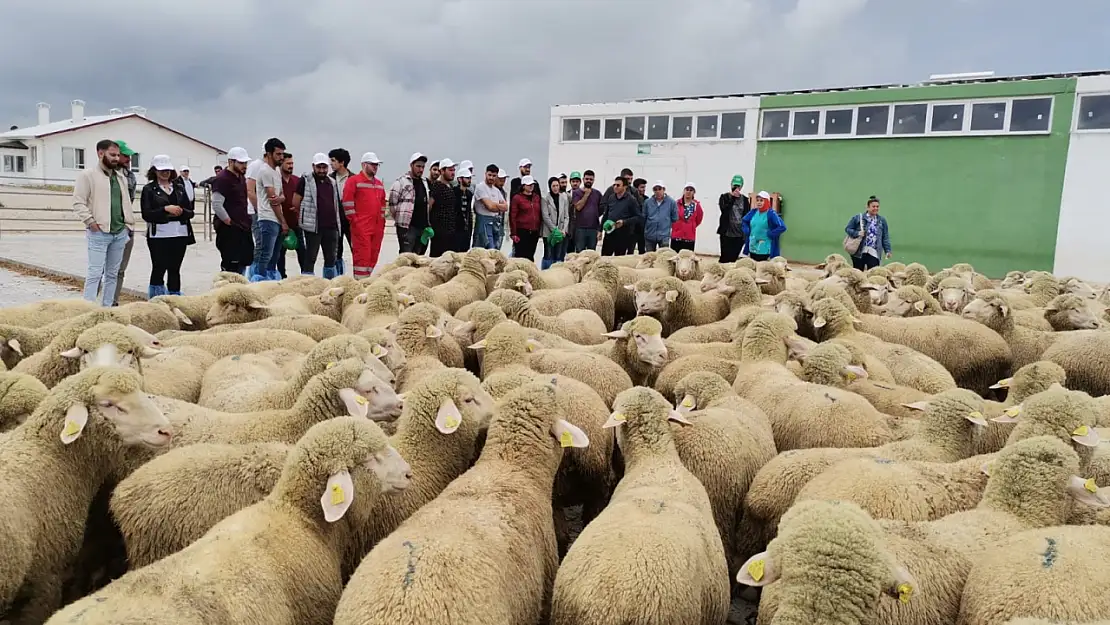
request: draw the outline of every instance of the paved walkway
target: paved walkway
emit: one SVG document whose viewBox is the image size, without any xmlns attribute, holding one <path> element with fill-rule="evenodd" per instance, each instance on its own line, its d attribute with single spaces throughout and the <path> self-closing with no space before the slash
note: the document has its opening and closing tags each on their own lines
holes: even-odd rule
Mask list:
<svg viewBox="0 0 1110 625">
<path fill-rule="evenodd" d="M 59 299 L 80 298 L 82 294 L 79 290 L 55 283 L 38 277 L 23 275 L 0 267 L 0 306 L 15 306 L 32 303 L 48 299 Z"/>
</svg>

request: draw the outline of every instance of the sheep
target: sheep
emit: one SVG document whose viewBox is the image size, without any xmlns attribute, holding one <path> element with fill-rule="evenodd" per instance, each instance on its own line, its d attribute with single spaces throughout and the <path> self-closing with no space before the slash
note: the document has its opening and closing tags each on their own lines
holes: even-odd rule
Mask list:
<svg viewBox="0 0 1110 625">
<path fill-rule="evenodd" d="M 379 277 L 383 277 L 392 270 L 400 268 L 413 267 L 425 267 L 429 265 L 432 259 L 425 256 L 416 254 L 412 252 L 402 252 L 392 261 L 379 267 Z"/>
<path fill-rule="evenodd" d="M 371 354 L 380 359 L 398 378 L 407 365 L 407 358 L 404 351 L 397 342 L 396 337 L 392 332 L 381 327 L 366 328 L 357 334 L 371 343 Z M 379 347 L 375 351 L 374 346 Z"/>
<path fill-rule="evenodd" d="M 940 302 L 943 312 L 958 313 L 975 297 L 975 290 L 968 279 L 956 276 L 950 276 L 940 281 L 935 289 L 930 292 Z"/>
<path fill-rule="evenodd" d="M 895 382 L 929 393 L 938 393 L 958 386 L 952 376 L 942 365 L 931 358 L 904 345 L 892 344 L 856 330 L 854 326 L 858 321 L 844 306 L 834 299 L 823 299 L 812 303 L 813 325 L 819 339 L 841 338 L 855 343 L 863 350 L 875 356 L 886 365 L 894 376 Z"/>
<path fill-rule="evenodd" d="M 420 303 L 406 309 L 400 316 L 395 327 L 395 333 L 398 343 L 407 356 L 407 365 L 398 382 L 398 389 L 403 392 L 413 387 L 425 376 L 437 370 L 446 368 L 439 357 L 439 343 L 445 335 L 447 326 L 446 315 L 443 310 L 432 304 Z"/>
<path fill-rule="evenodd" d="M 37 328 L 9 325 L 0 326 L 0 359 L 10 370 L 14 370 L 22 360 L 30 358 L 44 351 L 53 342 L 55 348 L 67 343 L 62 349 L 67 349 L 81 332 L 102 322 L 110 321 L 125 324 L 130 323 L 130 316 L 116 308 L 99 308 L 94 311 L 63 319 Z M 67 337 L 61 344 L 55 341 L 63 335 Z M 49 355 L 42 355 L 38 360 L 47 359 Z"/>
<path fill-rule="evenodd" d="M 572 308 L 591 310 L 598 314 L 608 329 L 614 326 L 616 314 L 616 299 L 621 286 L 618 269 L 608 258 L 598 262 L 583 278 L 579 283 L 555 290 L 534 291 L 530 299 L 536 311 L 542 314 L 555 315 Z"/>
<path fill-rule="evenodd" d="M 1007 413 L 994 418 L 995 422 L 1017 422 L 1007 439 L 1006 447 L 1029 438 L 1046 435 L 1056 436 L 1072 444 L 1078 456 L 1081 469 L 1087 470 L 1101 439 L 1093 424 L 1097 414 L 1097 406 L 1091 397 L 1082 392 L 1068 390 L 1056 383 L 1048 389 L 1029 398 L 1022 402 L 1020 411 Z"/>
<path fill-rule="evenodd" d="M 206 294 L 189 296 L 179 295 L 162 295 L 156 296 L 149 301 L 154 302 L 160 302 L 169 306 L 173 314 L 178 318 L 181 325 L 189 330 L 196 331 L 208 329 L 207 316 L 215 300 L 215 291 Z"/>
<path fill-rule="evenodd" d="M 723 623 L 727 617 L 730 596 L 727 561 L 707 490 L 697 478 L 682 465 L 667 419 L 684 420 L 657 391 L 637 386 L 618 395 L 608 426 L 616 427 L 618 444 L 625 459 L 625 474 L 615 489 L 609 505 L 583 530 L 560 565 L 553 590 L 551 625 L 650 623 Z M 619 545 L 612 537 L 620 535 Z"/>
<path fill-rule="evenodd" d="M 314 314 L 300 314 L 274 316 L 256 321 L 237 324 L 227 324 L 214 326 L 204 332 L 214 334 L 238 330 L 255 329 L 278 329 L 298 332 L 316 341 L 320 341 L 343 334 L 350 333 L 349 329 L 344 326 L 339 322 L 325 316 Z M 166 339 L 184 335 L 186 333 L 176 333 Z"/>
<path fill-rule="evenodd" d="M 309 352 L 300 366 L 296 376 L 288 380 L 257 380 L 241 374 L 238 366 L 239 360 L 234 356 L 222 360 L 208 369 L 204 376 L 200 397 L 197 403 L 201 406 L 227 412 L 245 412 L 289 408 L 295 404 L 299 393 L 312 377 L 324 371 L 341 359 L 352 358 L 361 360 L 377 378 L 392 386 L 395 382 L 395 376 L 378 358 L 385 355 L 380 347 L 375 351 L 368 341 L 355 335 L 344 335 L 321 341 Z"/>
<path fill-rule="evenodd" d="M 666 277 L 652 280 L 647 291 L 634 287 L 637 314 L 655 316 L 662 321 L 666 337 L 682 327 L 703 325 L 724 319 L 730 313 L 728 300 L 719 293 L 710 293 L 706 294 L 693 292 L 689 287 L 676 278 Z"/>
<path fill-rule="evenodd" d="M 741 315 L 752 310 L 759 310 L 762 298 L 759 280 L 748 269 L 733 269 L 725 273 L 712 290 L 728 298 L 730 311 L 727 317 L 717 322 L 682 328 L 670 333 L 669 338 L 674 341 L 690 343 L 721 342 L 731 340 L 736 327 L 736 323 Z"/>
<path fill-rule="evenodd" d="M 716 525 L 721 535 L 731 574 L 735 573 L 743 559 L 738 557 L 735 546 L 739 508 L 736 502 L 742 502 L 755 475 L 777 453 L 770 424 L 765 414 L 753 404 L 735 395 L 729 382 L 714 373 L 696 372 L 683 377 L 674 388 L 676 408 L 691 425 L 672 422 L 670 427 L 675 446 L 683 463 L 704 486 L 710 499 Z"/>
<path fill-rule="evenodd" d="M 861 270 L 847 268 L 838 270 L 834 275 L 819 281 L 826 285 L 842 287 L 848 294 L 854 305 L 856 310 L 862 313 L 872 313 L 871 293 L 881 288 L 869 282 Z M 814 296 L 812 300 L 817 301 L 819 297 Z"/>
<path fill-rule="evenodd" d="M 841 388 L 862 396 L 879 412 L 895 417 L 916 419 L 915 410 L 905 406 L 927 400 L 930 395 L 911 387 L 899 385 L 892 381 L 881 380 L 871 373 L 873 364 L 868 363 L 857 346 L 853 342 L 836 339 L 811 346 L 799 339 L 790 339 L 790 357 L 802 362 L 802 370 L 798 377 L 808 382 Z M 907 426 L 913 423 L 902 422 Z"/>
<path fill-rule="evenodd" d="M 586 384 L 599 394 L 606 405 L 611 405 L 618 393 L 633 386 L 627 373 L 615 362 L 600 355 L 586 352 L 548 349 L 538 349 L 541 345 L 527 336 L 522 327 L 515 322 L 507 321 L 496 325 L 485 338 L 469 347 L 482 351 L 482 379 L 501 370 L 533 371 L 544 374 L 559 374 L 576 379 Z"/>
<path fill-rule="evenodd" d="M 110 321 L 98 323 L 95 316 L 75 323 L 60 331 L 53 341 L 43 350 L 20 362 L 12 371 L 25 373 L 38 379 L 50 389 L 80 369 L 82 360 L 88 362 L 95 349 L 106 343 L 113 344 L 122 358 L 134 361 L 142 355 L 158 353 L 151 345 L 152 337 L 143 330 Z"/>
<path fill-rule="evenodd" d="M 357 297 L 352 305 L 345 309 L 342 318 L 343 325 L 355 333 L 371 327 L 384 327 L 397 320 L 398 315 L 404 308 L 401 301 L 400 295 L 394 285 L 384 280 L 378 280 L 367 286 L 365 292 Z"/>
<path fill-rule="evenodd" d="M 1019 310 L 1014 308 L 1011 295 L 1005 291 L 992 289 L 983 289 L 976 292 L 976 298 L 987 300 L 999 300 L 1009 307 L 1015 324 L 1029 329 L 1050 332 L 1056 329 L 1047 318 L 1051 313 L 1045 308 L 1030 308 Z M 1080 329 L 1071 327 L 1072 322 L 1085 326 L 1084 329 L 1093 329 L 1099 327 L 1099 321 L 1089 312 L 1081 311 L 1085 307 L 1081 305 L 1074 312 L 1065 304 L 1059 312 L 1054 312 L 1056 321 L 1061 325 L 1061 329 Z"/>
<path fill-rule="evenodd" d="M 1100 329 L 1105 325 L 1100 318 L 1102 314 L 1102 305 L 1092 304 L 1088 300 L 1072 294 L 1064 294 L 1053 299 L 1042 311 L 1041 320 L 1050 327 L 1040 329 L 1049 329 L 1057 331 L 1066 331 L 1086 329 Z M 1015 315 L 1015 319 L 1021 324 L 1022 315 L 1028 311 L 1018 311 Z M 1092 310 L 1092 306 L 1097 307 L 1098 311 Z"/>
<path fill-rule="evenodd" d="M 901 272 L 895 272 L 894 277 L 900 281 L 900 285 L 909 285 L 923 288 L 927 287 L 930 277 L 930 273 L 925 265 L 916 262 L 908 264 Z"/>
<path fill-rule="evenodd" d="M 815 269 L 823 270 L 825 277 L 833 276 L 839 269 L 851 267 L 851 263 L 848 262 L 842 254 L 829 254 L 822 263 L 815 265 Z"/>
<path fill-rule="evenodd" d="M 774 296 L 786 289 L 785 283 L 786 269 L 779 264 L 768 261 L 757 262 L 757 268 L 756 275 L 760 282 L 762 294 Z"/>
<path fill-rule="evenodd" d="M 606 342 L 603 334 L 607 331 L 604 321 L 592 310 L 570 309 L 554 317 L 538 313 L 525 295 L 512 291 L 501 289 L 490 294 L 487 300 L 501 307 L 507 317 L 526 327 L 532 327 L 556 334 L 581 345 L 593 345 Z"/>
<path fill-rule="evenodd" d="M 80 299 L 59 299 L 57 300 L 45 300 L 18 306 L 10 306 L 0 309 L 0 325 L 17 326 L 28 328 L 37 328 L 101 309 L 98 304 Z"/>
<path fill-rule="evenodd" d="M 1066 374 L 1062 367 L 1054 363 L 1046 361 L 1039 361 L 1024 366 L 1017 371 L 1013 377 L 1001 380 L 991 388 L 1007 389 L 1007 395 L 1004 403 L 986 401 L 984 414 L 990 418 L 990 426 L 981 432 L 976 442 L 976 453 L 981 454 L 996 452 L 1004 446 L 1014 426 L 1009 419 L 1001 420 L 997 419 L 1008 412 L 1020 413 L 1022 403 L 1027 399 L 1051 388 L 1053 384 L 1063 385 L 1066 381 Z"/>
<path fill-rule="evenodd" d="M 801 502 L 784 515 L 781 534 L 764 553 L 754 555 L 742 568 L 737 580 L 746 585 L 764 586 L 760 613 L 783 623 L 806 623 L 853 618 L 859 622 L 908 623 L 954 623 L 958 614 L 963 586 L 974 559 L 1007 537 L 1025 529 L 1062 524 L 1070 507 L 1068 498 L 1092 499 L 1082 486 L 1082 478 L 1073 477 L 1079 466 L 1074 451 L 1053 437 L 1037 437 L 1003 449 L 994 465 L 981 502 L 973 509 L 924 523 L 875 522 L 856 505 L 844 502 Z M 789 592 L 800 574 L 806 580 L 806 594 Z M 898 603 L 877 600 L 883 589 L 899 598 Z M 781 577 L 782 584 L 768 586 Z"/>
<path fill-rule="evenodd" d="M 433 288 L 434 303 L 441 307 L 449 314 L 453 314 L 465 304 L 485 298 L 488 294 L 486 280 L 488 275 L 493 273 L 495 269 L 495 264 L 493 260 L 483 255 L 483 250 L 471 250 L 464 257 L 458 274 L 448 282 Z"/>
<path fill-rule="evenodd" d="M 379 427 L 365 420 L 347 416 L 317 425 L 307 432 L 292 451 L 272 492 L 262 501 L 223 520 L 191 546 L 160 561 L 128 573 L 105 588 L 58 611 L 50 623 L 100 623 L 150 621 L 169 624 L 194 622 L 317 624 L 331 623 L 334 609 L 343 589 L 343 558 L 345 549 L 385 495 L 408 488 L 410 466 L 389 444 Z"/>
<path fill-rule="evenodd" d="M 901 317 L 913 317 L 929 315 L 938 315 L 943 313 L 940 303 L 927 291 L 921 287 L 910 285 L 903 285 L 893 290 L 888 296 L 887 301 L 881 312 L 884 316 Z"/>
<path fill-rule="evenodd" d="M 1045 272 L 1034 276 L 1026 281 L 1023 285 L 1025 297 L 1018 295 L 1013 304 L 1016 309 L 1040 307 L 1044 307 L 1053 299 L 1062 293 L 1060 282 L 1052 275 Z"/>
<path fill-rule="evenodd" d="M 937 315 L 907 318 L 885 317 L 873 315 L 861 315 L 858 330 L 890 343 L 897 343 L 918 351 L 939 363 L 949 372 L 959 387 L 970 389 L 982 395 L 988 394 L 991 386 L 999 380 L 1010 376 L 1014 359 L 1008 342 L 993 331 L 969 319 L 945 315 Z"/>
<path fill-rule="evenodd" d="M 603 335 L 611 340 L 590 350 L 593 353 L 604 356 L 622 367 L 634 384 L 649 385 L 662 366 L 668 362 L 669 356 L 667 347 L 662 337 L 662 325 L 658 320 L 651 317 L 637 317 L 621 325 L 620 329 Z"/>
<path fill-rule="evenodd" d="M 453 259 L 446 255 L 431 259 L 427 266 L 418 268 L 395 281 L 398 289 L 404 291 L 412 285 L 419 285 L 431 288 L 445 283 L 452 279 L 458 272 L 458 267 Z"/>
<path fill-rule="evenodd" d="M 680 250 L 677 255 L 671 257 L 666 260 L 674 265 L 674 276 L 680 280 L 685 281 L 700 281 L 703 277 L 703 272 L 701 266 L 701 259 L 692 250 Z"/>
<path fill-rule="evenodd" d="M 242 445 L 210 444 L 202 443 L 176 448 L 142 466 L 118 485 L 111 498 L 111 510 L 125 538 L 130 566 L 136 569 L 186 547 L 225 517 L 261 500 L 275 485 L 292 447 L 289 443 L 257 443 Z M 413 475 L 409 490 L 382 503 L 374 519 L 361 527 L 348 555 L 349 570 L 353 570 L 372 545 L 395 529 L 411 513 L 436 496 L 448 483 L 467 469 L 478 451 L 476 447 L 493 413 L 495 403 L 473 375 L 461 370 L 445 370 L 431 375 L 410 392 L 390 442 L 402 456 L 410 458 Z M 247 479 L 230 479 L 240 475 Z"/>
<path fill-rule="evenodd" d="M 210 353 L 218 358 L 235 355 L 257 353 L 271 349 L 282 348 L 304 353 L 308 352 L 316 345 L 316 341 L 305 335 L 291 330 L 269 329 L 239 329 L 231 331 L 212 334 L 204 333 L 193 333 L 168 339 L 162 342 L 165 347 L 186 346 L 198 348 Z"/>
<path fill-rule="evenodd" d="M 248 285 L 240 284 L 231 284 L 220 288 L 213 293 L 211 305 L 206 315 L 205 322 L 210 327 L 222 324 L 237 324 L 260 320 L 270 315 L 269 307 L 267 301 L 260 292 Z"/>
<path fill-rule="evenodd" d="M 547 623 L 548 599 L 558 564 L 551 505 L 553 482 L 565 448 L 585 448 L 590 442 L 583 432 L 563 418 L 551 382 L 534 382 L 518 389 L 500 402 L 481 454 L 472 468 L 455 480 L 374 547 L 350 579 L 335 612 L 335 625 L 398 625 L 449 622 L 461 625 L 496 623 Z"/>
<path fill-rule="evenodd" d="M 1105 591 L 1105 575 L 1098 574 L 1110 559 L 1110 528 L 1097 526 L 1056 526 L 1025 531 L 1014 535 L 980 556 L 971 567 L 964 588 L 957 622 L 961 625 L 1049 625 L 1066 621 L 1073 624 L 1110 625 L 1110 601 Z"/>
<path fill-rule="evenodd" d="M 533 294 L 534 288 L 531 283 L 528 275 L 525 271 L 517 269 L 518 270 L 509 270 L 499 275 L 495 283 L 494 290 L 505 289 L 515 291 L 529 297 Z"/>
<path fill-rule="evenodd" d="M 169 443 L 173 432 L 166 418 L 141 389 L 142 378 L 133 371 L 116 366 L 117 356 L 109 343 L 96 352 L 91 367 L 62 381 L 43 399 L 25 423 L 0 437 L 0 496 L 6 505 L 0 516 L 0 544 L 4 545 L 0 559 L 0 617 L 15 623 L 43 623 L 60 605 L 63 581 L 79 551 L 90 506 L 99 488 L 108 481 L 114 468 L 140 446 L 159 448 Z"/>
<path fill-rule="evenodd" d="M 4 371 L 0 373 L 0 433 L 8 431 L 26 421 L 49 392 L 46 386 L 36 378 L 25 374 Z"/>
</svg>

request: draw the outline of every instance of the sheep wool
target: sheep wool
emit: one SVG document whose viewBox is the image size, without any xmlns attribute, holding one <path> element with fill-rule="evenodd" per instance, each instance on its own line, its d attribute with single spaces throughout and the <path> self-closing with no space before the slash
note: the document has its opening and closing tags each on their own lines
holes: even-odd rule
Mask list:
<svg viewBox="0 0 1110 625">
<path fill-rule="evenodd" d="M 662 322 L 667 336 L 681 328 L 711 323 L 724 319 L 730 313 L 728 300 L 718 292 L 706 293 L 695 293 L 686 284 L 674 277 L 663 277 L 652 280 L 647 290 L 641 289 L 640 285 L 636 285 L 635 298 L 637 314 L 655 316 Z"/>
<path fill-rule="evenodd" d="M 399 345 L 406 355 L 407 363 L 404 373 L 398 383 L 398 389 L 403 392 L 413 388 L 424 377 L 434 371 L 446 368 L 439 356 L 439 343 L 446 334 L 447 326 L 447 316 L 442 309 L 432 304 L 420 303 L 407 308 L 402 312 L 393 328 Z"/>
<path fill-rule="evenodd" d="M 329 625 L 343 588 L 342 556 L 358 526 L 370 519 L 377 504 L 392 492 L 408 487 L 410 468 L 376 425 L 364 419 L 345 417 L 318 424 L 308 431 L 292 451 L 272 492 L 261 502 L 240 511 L 213 527 L 205 536 L 182 551 L 127 574 L 97 592 L 62 609 L 48 623 L 80 623 L 88 625 L 138 621 L 178 624 L 203 622 L 216 624 L 253 623 Z"/>
<path fill-rule="evenodd" d="M 97 304 L 80 299 L 61 299 L 57 300 L 45 300 L 18 306 L 11 306 L 0 309 L 0 325 L 20 326 L 26 328 L 37 328 L 101 309 Z"/>
<path fill-rule="evenodd" d="M 484 250 L 475 249 L 468 252 L 463 258 L 458 274 L 449 281 L 432 289 L 434 303 L 442 308 L 449 314 L 453 314 L 464 305 L 471 302 L 483 299 L 487 296 L 487 275 L 492 274 L 495 269 L 494 261 L 483 254 Z"/>
<path fill-rule="evenodd" d="M 480 625 L 547 622 L 549 608 L 547 604 L 558 563 L 551 507 L 553 481 L 565 448 L 586 447 L 590 442 L 580 430 L 563 419 L 557 404 L 555 390 L 550 382 L 533 382 L 518 389 L 499 403 L 480 457 L 472 468 L 452 482 L 438 497 L 418 510 L 368 554 L 348 583 L 335 614 L 335 625 L 398 625 L 449 622 L 461 625 Z"/>
<path fill-rule="evenodd" d="M 641 316 L 624 323 L 620 329 L 604 334 L 611 340 L 590 350 L 593 353 L 605 356 L 622 367 L 635 384 L 649 385 L 669 359 L 668 348 L 662 337 L 662 324 L 654 318 Z"/>
<path fill-rule="evenodd" d="M 0 433 L 10 430 L 21 424 L 28 418 L 47 395 L 49 390 L 42 382 L 31 376 L 19 373 L 2 371 L 0 375 Z"/>
<path fill-rule="evenodd" d="M 621 625 L 632 622 L 648 625 L 673 623 L 722 624 L 729 610 L 728 566 L 707 490 L 681 462 L 667 419 L 685 421 L 658 392 L 641 386 L 622 392 L 614 403 L 614 411 L 607 425 L 617 428 L 618 445 L 624 458 L 625 472 L 608 506 L 583 531 L 565 556 L 554 584 L 551 625 Z"/>
<path fill-rule="evenodd" d="M 501 289 L 490 294 L 487 300 L 501 307 L 506 316 L 526 327 L 536 328 L 553 333 L 581 345 L 593 345 L 605 342 L 604 334 L 608 329 L 602 319 L 594 311 L 581 309 L 570 309 L 556 316 L 542 315 L 534 309 L 525 295 L 512 291 Z"/>
<path fill-rule="evenodd" d="M 616 303 L 619 293 L 623 291 L 618 268 L 608 259 L 598 262 L 583 278 L 581 282 L 555 290 L 535 291 L 530 299 L 537 312 L 548 315 L 557 315 L 571 308 L 591 310 L 601 318 L 607 328 L 614 327 L 616 315 Z"/>
<path fill-rule="evenodd" d="M 162 342 L 166 346 L 190 346 L 205 350 L 218 358 L 229 356 L 261 352 L 271 349 L 285 348 L 306 354 L 316 345 L 316 341 L 298 332 L 278 329 L 254 329 L 238 330 L 212 334 L 198 332 L 175 337 Z"/>
</svg>

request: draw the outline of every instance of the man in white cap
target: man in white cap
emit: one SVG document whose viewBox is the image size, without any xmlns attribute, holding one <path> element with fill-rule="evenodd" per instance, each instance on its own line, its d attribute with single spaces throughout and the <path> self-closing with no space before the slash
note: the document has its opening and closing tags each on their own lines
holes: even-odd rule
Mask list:
<svg viewBox="0 0 1110 625">
<path fill-rule="evenodd" d="M 293 197 L 294 208 L 298 214 L 300 226 L 304 239 L 304 252 L 300 257 L 302 275 L 313 275 L 317 256 L 322 249 L 324 258 L 323 277 L 329 279 L 338 277 L 337 258 L 341 243 L 341 203 L 338 187 L 329 173 L 329 156 L 323 153 L 316 153 L 312 160 L 312 175 L 301 176 Z"/>
<path fill-rule="evenodd" d="M 389 209 L 395 223 L 395 229 L 400 252 L 413 252 L 422 255 L 428 246 L 420 241 L 420 235 L 429 224 L 428 215 L 429 193 L 428 182 L 424 178 L 424 172 L 428 159 L 424 154 L 417 152 L 410 155 L 409 170 L 396 179 L 389 190 L 388 203 Z"/>
<path fill-rule="evenodd" d="M 473 165 L 472 161 L 468 160 L 463 160 L 458 164 L 457 169 L 454 186 L 458 186 L 461 182 L 461 172 L 468 170 L 473 172 Z"/>
<path fill-rule="evenodd" d="M 652 184 L 653 194 L 645 199 L 643 206 L 644 226 L 643 231 L 646 251 L 650 252 L 669 245 L 672 228 L 673 224 L 678 220 L 678 209 L 675 200 L 667 194 L 665 184 L 661 179 Z"/>
<path fill-rule="evenodd" d="M 374 152 L 365 152 L 361 159 L 361 171 L 347 180 L 342 193 L 342 203 L 344 212 L 351 226 L 352 267 L 354 278 L 361 279 L 370 277 L 378 261 L 384 232 L 387 204 L 384 185 L 376 175 L 381 162 Z"/>
<path fill-rule="evenodd" d="M 451 185 L 456 175 L 456 165 L 450 158 L 440 159 L 440 178 L 430 183 L 430 195 L 431 199 L 429 213 L 431 228 L 435 231 L 430 243 L 430 256 L 437 257 L 448 251 L 458 251 L 461 231 L 465 222 L 455 191 Z"/>
<path fill-rule="evenodd" d="M 511 180 L 509 197 L 511 203 L 511 198 L 521 192 L 522 186 L 522 177 L 531 175 L 532 162 L 528 158 L 524 158 L 519 161 L 518 168 L 521 176 L 515 177 Z"/>
<path fill-rule="evenodd" d="M 214 177 L 210 185 L 216 244 L 221 256 L 220 270 L 235 273 L 246 273 L 253 261 L 254 243 L 251 230 L 251 215 L 248 211 L 247 191 L 245 173 L 250 160 L 246 150 L 241 147 L 234 147 L 228 153 L 227 167 Z"/>
</svg>

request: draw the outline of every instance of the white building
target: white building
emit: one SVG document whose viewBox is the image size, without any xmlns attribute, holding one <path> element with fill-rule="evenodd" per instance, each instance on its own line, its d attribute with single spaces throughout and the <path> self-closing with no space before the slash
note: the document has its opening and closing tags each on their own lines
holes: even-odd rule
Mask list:
<svg viewBox="0 0 1110 625">
<path fill-rule="evenodd" d="M 624 167 L 631 168 L 637 178 L 645 178 L 650 186 L 656 180 L 664 180 L 669 194 L 677 198 L 686 182 L 694 184 L 706 217 L 698 229 L 698 252 L 719 254 L 717 198 L 728 189 L 731 178 L 739 173 L 748 181 L 745 191 L 751 190 L 756 158 L 755 130 L 761 102 L 759 95 L 738 97 L 682 98 L 613 103 L 552 106 L 550 119 L 549 168 L 551 173 L 592 170 L 598 175 L 595 187 L 604 191 Z"/>
<path fill-rule="evenodd" d="M 215 165 L 226 159 L 226 151 L 147 118 L 145 108 L 111 109 L 107 115 L 85 116 L 85 101 L 75 99 L 71 104 L 71 116 L 66 120 L 50 121 L 50 104 L 38 103 L 38 125 L 31 127 L 14 129 L 0 133 L 0 184 L 29 185 L 71 185 L 79 171 L 96 163 L 96 143 L 103 139 L 121 140 L 137 153 L 131 160 L 131 167 L 141 179 L 155 154 L 168 154 L 178 168 L 187 164 L 192 168 L 194 180 L 207 177 Z"/>
</svg>

